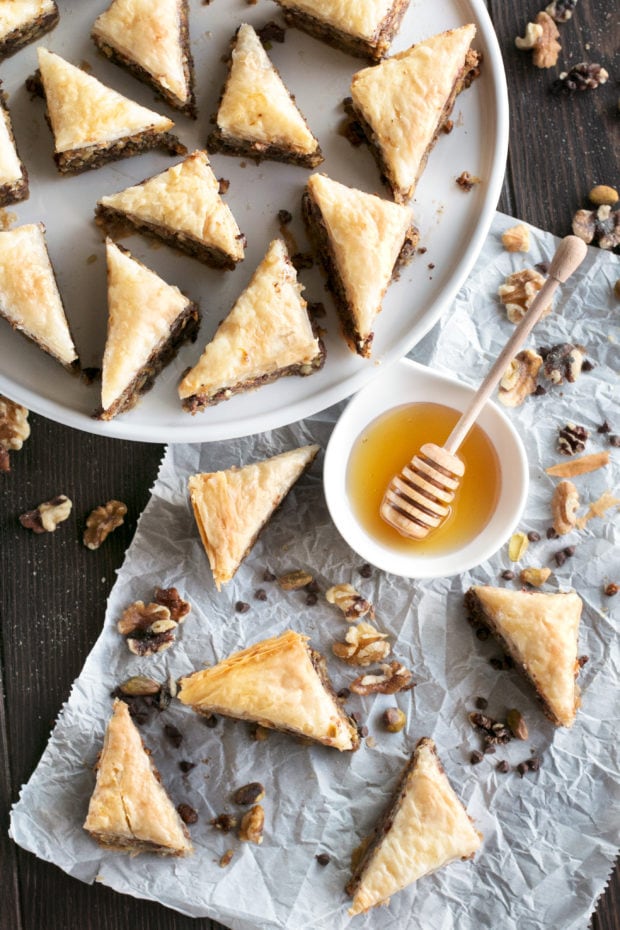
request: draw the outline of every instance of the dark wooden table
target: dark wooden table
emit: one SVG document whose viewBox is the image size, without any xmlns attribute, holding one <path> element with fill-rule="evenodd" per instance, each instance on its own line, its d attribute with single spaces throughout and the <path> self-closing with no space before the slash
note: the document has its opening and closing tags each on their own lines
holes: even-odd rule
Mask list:
<svg viewBox="0 0 620 930">
<path fill-rule="evenodd" d="M 13 454 L 13 472 L 0 476 L 1 681 L 0 724 L 0 929 L 11 930 L 214 930 L 218 925 L 209 920 L 192 920 L 158 906 L 124 897 L 100 886 L 86 886 L 16 847 L 7 837 L 8 809 L 39 760 L 58 712 L 101 629 L 106 600 L 149 494 L 164 449 L 158 446 L 105 439 L 79 433 L 32 414 L 32 435 L 20 453 Z M 596 182 L 618 186 L 618 60 L 612 60 L 619 32 L 611 0 L 580 0 L 572 20 L 560 27 L 563 47 L 559 63 L 563 67 L 587 59 L 605 64 L 611 79 L 596 90 L 559 98 L 549 94 L 549 84 L 560 68 L 544 72 L 533 67 L 529 54 L 515 51 L 514 39 L 545 3 L 532 0 L 514 3 L 492 0 L 488 3 L 504 54 L 510 95 L 512 128 L 509 161 L 500 209 L 561 235 L 568 234 L 573 211 L 586 203 L 586 194 Z M 82 525 L 91 508 L 113 497 L 128 503 L 128 521 L 95 553 L 81 544 Z M 66 493 L 76 504 L 70 520 L 56 536 L 35 536 L 18 525 L 18 514 L 59 493 Z M 592 930 L 620 930 L 620 874 L 617 870 L 592 919 Z"/>
</svg>

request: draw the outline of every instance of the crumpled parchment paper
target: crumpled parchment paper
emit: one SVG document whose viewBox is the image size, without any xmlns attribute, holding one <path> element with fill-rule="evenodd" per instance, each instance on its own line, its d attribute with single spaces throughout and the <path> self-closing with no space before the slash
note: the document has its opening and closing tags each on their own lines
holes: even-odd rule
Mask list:
<svg viewBox="0 0 620 930">
<path fill-rule="evenodd" d="M 109 601 L 102 633 L 73 688 L 39 764 L 11 814 L 11 834 L 16 842 L 85 882 L 101 881 L 121 892 L 156 901 L 190 915 L 212 917 L 237 930 L 277 928 L 339 930 L 349 924 L 345 893 L 351 851 L 375 823 L 418 737 L 432 735 L 452 783 L 485 839 L 475 861 L 455 863 L 393 897 L 390 906 L 353 919 L 358 930 L 445 930 L 585 928 L 613 862 L 619 835 L 617 718 L 619 714 L 620 651 L 615 628 L 620 600 L 604 596 L 605 583 L 620 580 L 617 510 L 560 540 L 546 540 L 554 483 L 543 468 L 561 459 L 555 448 L 558 427 L 573 420 L 591 431 L 587 451 L 610 448 L 613 463 L 601 471 L 575 479 L 585 505 L 609 488 L 620 494 L 620 455 L 596 429 L 605 419 L 620 433 L 616 387 L 620 306 L 612 291 L 620 265 L 614 256 L 589 248 L 586 262 L 556 300 L 554 313 L 541 322 L 529 344 L 536 346 L 568 341 L 583 343 L 596 367 L 573 384 L 553 387 L 509 414 L 527 445 L 532 487 L 520 528 L 541 533 L 518 567 L 508 561 L 506 547 L 467 575 L 417 583 L 375 571 L 368 580 L 359 576 L 360 558 L 342 541 L 330 521 L 322 493 L 320 458 L 288 496 L 231 583 L 217 594 L 185 492 L 189 474 L 239 465 L 312 441 L 325 446 L 342 405 L 287 428 L 227 443 L 170 447 Z M 373 739 L 352 755 L 271 733 L 266 741 L 253 741 L 247 724 L 220 719 L 214 730 L 176 701 L 161 715 L 154 710 L 141 730 L 174 803 L 186 802 L 198 810 L 199 820 L 191 830 L 196 854 L 186 860 L 104 853 L 81 829 L 95 778 L 92 771 L 111 709 L 110 690 L 132 674 L 143 673 L 161 680 L 182 675 L 289 627 L 309 634 L 312 644 L 326 655 L 336 690 L 358 674 L 331 654 L 331 643 L 343 637 L 348 624 L 321 596 L 316 606 L 305 606 L 305 592 L 287 592 L 262 580 L 265 568 L 277 574 L 297 567 L 312 570 L 323 591 L 333 583 L 350 582 L 376 605 L 378 627 L 391 635 L 395 656 L 413 670 L 417 687 L 407 694 L 349 699 L 347 707 L 360 712 Z M 480 642 L 464 618 L 462 595 L 471 583 L 519 585 L 498 579 L 503 569 L 548 564 L 555 570 L 544 590 L 576 589 L 585 602 L 578 651 L 590 657 L 579 678 L 584 700 L 573 729 L 555 729 L 540 712 L 530 686 L 513 671 L 494 671 L 488 660 L 500 653 L 493 641 Z M 529 255 L 505 253 L 498 237 L 514 220 L 498 213 L 473 273 L 440 323 L 411 355 L 476 385 L 512 331 L 495 296 L 507 273 L 551 257 L 556 239 L 533 228 Z M 174 586 L 193 604 L 172 648 L 153 658 L 132 657 L 116 631 L 115 622 L 131 600 L 150 600 L 155 586 Z M 220 812 L 233 810 L 231 791 L 252 780 L 265 784 L 266 835 L 260 848 L 217 832 L 207 822 Z M 488 713 L 501 719 L 509 706 L 522 710 L 529 727 L 529 740 L 512 742 L 473 767 L 468 758 L 479 743 L 466 718 L 479 694 L 489 699 Z M 387 734 L 380 723 L 383 709 L 396 703 L 407 713 L 407 726 L 401 734 Z M 539 771 L 520 778 L 513 766 L 534 752 L 543 760 Z M 557 568 L 553 554 L 570 543 L 577 546 L 574 556 Z M 167 722 L 184 733 L 178 749 L 163 734 Z M 222 869 L 217 862 L 228 847 L 235 850 L 231 865 Z M 508 775 L 496 772 L 497 760 L 506 758 L 512 766 Z M 197 763 L 187 775 L 178 768 L 181 759 Z M 331 862 L 321 868 L 314 856 L 328 852 Z M 238 599 L 251 604 L 249 613 L 235 612 Z M 268 590 L 265 604 L 253 598 L 258 587 Z"/>
</svg>

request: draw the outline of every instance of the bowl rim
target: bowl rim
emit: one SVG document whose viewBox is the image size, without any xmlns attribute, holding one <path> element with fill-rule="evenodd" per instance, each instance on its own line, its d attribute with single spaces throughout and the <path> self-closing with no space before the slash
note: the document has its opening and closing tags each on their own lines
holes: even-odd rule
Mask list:
<svg viewBox="0 0 620 930">
<path fill-rule="evenodd" d="M 408 359 L 401 359 L 353 397 L 337 421 L 326 449 L 323 470 L 324 493 L 331 518 L 343 538 L 354 551 L 366 561 L 380 569 L 399 576 L 420 579 L 448 577 L 473 569 L 496 553 L 510 536 L 517 525 L 525 506 L 529 487 L 529 464 L 524 446 L 516 430 L 504 412 L 492 400 L 486 403 L 476 422 L 484 429 L 498 456 L 502 472 L 510 480 L 502 480 L 499 500 L 493 515 L 480 533 L 461 548 L 447 553 L 422 556 L 403 553 L 373 539 L 354 514 L 346 492 L 346 474 L 352 446 L 364 428 L 379 416 L 395 408 L 419 400 L 440 403 L 463 411 L 476 389 L 453 377 Z M 422 388 L 434 388 L 431 396 L 418 397 Z"/>
</svg>

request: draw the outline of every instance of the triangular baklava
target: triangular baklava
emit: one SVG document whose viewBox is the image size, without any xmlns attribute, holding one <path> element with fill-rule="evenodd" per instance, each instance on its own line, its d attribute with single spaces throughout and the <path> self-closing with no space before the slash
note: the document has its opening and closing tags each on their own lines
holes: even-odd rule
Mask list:
<svg viewBox="0 0 620 930">
<path fill-rule="evenodd" d="M 79 368 L 79 362 L 45 243 L 45 226 L 41 223 L 24 225 L 10 230 L 0 231 L 0 314 L 17 330 L 21 332 L 70 371 L 74 371 Z"/>
<path fill-rule="evenodd" d="M 334 297 L 345 338 L 351 350 L 365 357 L 370 357 L 375 316 L 380 312 L 384 294 L 396 270 L 411 258 L 418 241 L 417 231 L 412 225 L 412 211 L 407 207 L 392 203 L 334 181 L 323 175 L 315 174 L 309 178 L 303 200 L 303 211 L 309 234 L 327 274 L 328 286 Z"/>
<path fill-rule="evenodd" d="M 403 773 L 392 799 L 372 833 L 362 845 L 360 856 L 346 890 L 354 898 L 348 914 L 354 916 L 380 904 L 388 904 L 390 896 L 454 860 L 472 858 L 481 844 L 482 839 L 450 784 L 430 738 L 423 738 L 418 743 Z"/>
<path fill-rule="evenodd" d="M 387 181 L 397 202 L 404 203 L 412 197 L 429 155 L 441 129 L 451 113 L 457 94 L 470 83 L 477 72 L 479 56 L 469 48 L 477 31 L 474 25 L 467 25 L 434 36 L 372 67 L 357 72 L 352 78 L 350 110 L 367 139 L 382 175 Z"/>
<path fill-rule="evenodd" d="M 145 851 L 168 856 L 186 856 L 193 851 L 188 831 L 161 783 L 159 774 L 123 701 L 116 700 L 105 734 L 104 743 L 96 768 L 97 780 L 90 802 L 84 828 L 103 848 L 136 855 Z"/>
<path fill-rule="evenodd" d="M 0 0 L 0 60 L 12 54 L 24 46 L 34 41 L 50 30 L 58 23 L 59 13 L 55 0 Z"/>
<path fill-rule="evenodd" d="M 96 216 L 102 224 L 126 223 L 141 232 L 151 235 L 213 267 L 233 268 L 244 258 L 244 239 L 230 210 L 219 195 L 219 185 L 205 152 L 196 151 L 179 164 L 138 184 L 112 195 L 102 197 L 96 208 Z"/>
<path fill-rule="evenodd" d="M 335 47 L 356 56 L 378 60 L 385 56 L 407 10 L 410 0 L 338 0 L 275 0 L 283 10 L 286 22 Z"/>
<path fill-rule="evenodd" d="M 252 548 L 259 534 L 289 491 L 305 470 L 310 467 L 319 450 L 318 445 L 309 445 L 283 453 L 268 459 L 237 468 L 191 476 L 188 482 L 190 497 L 196 521 L 211 567 L 217 589 L 232 579 L 240 564 Z"/>
<path fill-rule="evenodd" d="M 242 23 L 233 40 L 228 77 L 222 93 L 215 121 L 217 127 L 210 135 L 207 146 L 210 151 L 221 151 L 229 154 L 271 159 L 305 167 L 314 167 L 324 160 L 319 145 L 274 66 L 268 57 L 258 36 L 252 26 Z"/>
<path fill-rule="evenodd" d="M 5 206 L 27 199 L 29 194 L 28 177 L 27 172 L 18 154 L 14 137 L 10 115 L 6 105 L 0 81 L 0 207 Z"/>
<path fill-rule="evenodd" d="M 54 158 L 60 173 L 78 172 L 98 167 L 112 160 L 132 156 L 158 146 L 180 154 L 186 151 L 168 131 L 174 125 L 171 120 L 134 102 L 108 87 L 91 75 L 44 48 L 38 47 L 40 83 L 47 107 L 47 113 L 55 144 Z"/>
<path fill-rule="evenodd" d="M 150 389 L 157 374 L 175 355 L 183 340 L 194 338 L 199 324 L 199 308 L 176 287 L 168 284 L 124 249 L 107 238 L 106 246 L 108 285 L 108 328 L 102 368 L 102 405 L 96 416 L 100 419 L 108 420 L 134 406 L 141 394 Z"/>
<path fill-rule="evenodd" d="M 192 413 L 225 400 L 238 393 L 253 389 L 286 375 L 310 375 L 322 367 L 325 355 L 323 344 L 315 335 L 308 315 L 306 302 L 301 296 L 302 289 L 283 241 L 278 239 L 271 243 L 265 257 L 256 270 L 249 284 L 219 327 L 197 363 L 182 379 L 178 390 L 184 409 Z"/>
<path fill-rule="evenodd" d="M 170 105 L 195 118 L 195 99 L 193 87 L 193 63 L 190 48 L 188 28 L 188 0 L 113 0 L 109 8 L 96 19 L 91 35 L 98 48 L 113 61 L 129 69 L 132 73 L 155 89 Z"/>
<path fill-rule="evenodd" d="M 578 634 L 583 601 L 575 592 L 547 593 L 512 590 L 487 586 L 473 586 L 465 594 L 465 606 L 474 621 L 487 627 L 500 641 L 517 666 L 532 683 L 548 717 L 554 724 L 569 727 L 573 724 L 580 701 L 576 678 L 579 670 L 578 655 Z"/>
<path fill-rule="evenodd" d="M 343 751 L 350 751 L 359 748 L 360 738 L 354 721 L 348 717 L 338 702 L 326 672 L 324 658 L 308 645 L 308 638 L 292 631 L 287 631 L 278 637 L 265 640 L 234 654 L 216 665 L 181 679 L 178 697 L 183 704 L 190 705 L 196 712 L 207 715 L 218 714 L 257 723 L 262 726 L 291 733 Z"/>
</svg>

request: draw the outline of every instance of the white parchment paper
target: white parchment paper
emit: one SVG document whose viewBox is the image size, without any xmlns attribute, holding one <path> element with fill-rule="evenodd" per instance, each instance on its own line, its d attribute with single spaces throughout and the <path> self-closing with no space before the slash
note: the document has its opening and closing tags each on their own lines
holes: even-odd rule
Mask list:
<svg viewBox="0 0 620 930">
<path fill-rule="evenodd" d="M 532 346 L 570 341 L 584 344 L 596 367 L 573 384 L 556 387 L 509 413 L 526 443 L 531 469 L 531 491 L 521 528 L 540 532 L 520 565 L 550 565 L 555 570 L 545 590 L 576 589 L 584 601 L 579 653 L 590 656 L 579 677 L 584 701 L 572 730 L 556 729 L 542 716 L 529 685 L 513 671 L 495 671 L 488 660 L 500 652 L 491 641 L 481 643 L 465 620 L 462 596 L 471 583 L 512 584 L 498 578 L 510 566 L 505 549 L 467 575 L 417 583 L 375 571 L 369 580 L 359 576 L 360 558 L 342 541 L 330 521 L 322 494 L 321 458 L 297 484 L 231 582 L 220 595 L 215 590 L 186 496 L 189 474 L 239 465 L 312 441 L 325 446 L 341 407 L 275 432 L 226 443 L 170 447 L 109 601 L 103 630 L 71 692 L 40 763 L 11 813 L 11 834 L 17 843 L 85 882 L 101 881 L 121 892 L 156 901 L 190 915 L 214 917 L 236 930 L 277 928 L 339 930 L 349 924 L 345 891 L 351 852 L 376 821 L 414 744 L 423 734 L 433 736 L 450 779 L 485 840 L 474 862 L 455 863 L 393 897 L 390 906 L 353 919 L 358 930 L 584 929 L 613 864 L 619 833 L 618 738 L 620 655 L 616 630 L 620 600 L 603 595 L 604 584 L 620 580 L 617 511 L 560 540 L 546 540 L 554 482 L 543 469 L 561 458 L 555 448 L 558 427 L 575 420 L 591 432 L 587 452 L 610 447 L 596 427 L 606 419 L 620 433 L 617 393 L 619 307 L 612 285 L 620 275 L 619 259 L 591 248 L 586 261 L 534 335 Z M 266 568 L 277 574 L 297 567 L 311 570 L 321 586 L 350 581 L 377 606 L 377 625 L 392 636 L 394 655 L 412 669 L 418 687 L 403 696 L 351 698 L 347 709 L 360 712 L 374 742 L 352 755 L 301 743 L 279 732 L 257 743 L 245 724 L 221 719 L 213 730 L 176 701 L 161 715 L 154 710 L 141 730 L 174 803 L 187 802 L 198 810 L 199 820 L 191 829 L 196 854 L 182 861 L 104 852 L 81 830 L 94 780 L 92 770 L 111 709 L 110 691 L 128 676 L 141 672 L 161 680 L 182 675 L 289 627 L 310 635 L 312 644 L 326 655 L 336 690 L 346 685 L 357 673 L 331 656 L 331 643 L 347 631 L 338 611 L 323 600 L 306 607 L 304 592 L 285 592 L 261 579 Z M 499 213 L 474 271 L 441 323 L 411 355 L 476 385 L 512 331 L 495 293 L 508 272 L 551 258 L 556 239 L 533 228 L 530 254 L 506 254 L 498 237 L 514 220 Z M 114 625 L 125 606 L 135 599 L 150 600 L 154 586 L 174 586 L 193 604 L 173 648 L 153 658 L 134 658 L 121 641 Z M 260 848 L 221 834 L 208 825 L 209 818 L 234 808 L 229 799 L 234 788 L 257 779 L 265 785 L 266 836 Z M 531 734 L 525 743 L 515 741 L 472 767 L 468 758 L 479 743 L 466 718 L 477 695 L 488 698 L 490 715 L 502 718 L 508 706 L 521 709 Z M 620 453 L 613 447 L 610 467 L 576 479 L 584 504 L 611 488 L 620 496 Z M 382 711 L 396 701 L 408 717 L 401 734 L 386 734 L 381 725 Z M 533 751 L 543 759 L 540 771 L 521 779 L 512 767 Z M 552 555 L 566 545 L 576 544 L 576 554 L 558 569 Z M 176 749 L 163 734 L 166 722 L 182 731 L 183 743 Z M 230 866 L 222 869 L 217 862 L 227 848 L 236 850 Z M 495 763 L 505 757 L 512 772 L 499 775 Z M 268 590 L 265 604 L 252 597 L 259 586 Z M 247 614 L 234 611 L 238 599 L 251 603 Z M 187 775 L 179 769 L 181 759 L 197 763 Z M 314 858 L 323 851 L 332 858 L 324 868 Z"/>
</svg>

